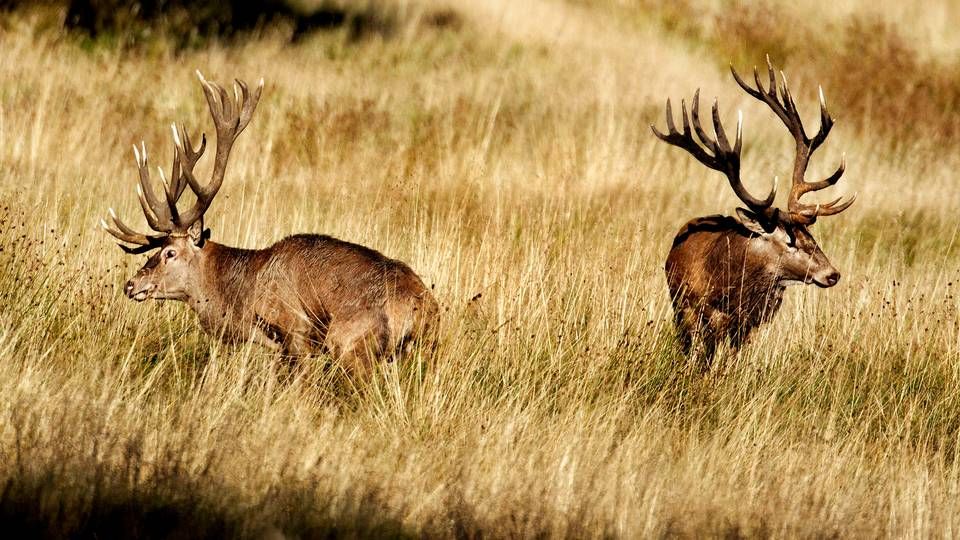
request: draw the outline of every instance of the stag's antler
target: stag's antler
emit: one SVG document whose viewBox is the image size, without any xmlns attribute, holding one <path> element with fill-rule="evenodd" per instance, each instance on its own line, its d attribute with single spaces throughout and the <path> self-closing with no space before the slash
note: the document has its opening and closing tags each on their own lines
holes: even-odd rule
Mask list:
<svg viewBox="0 0 960 540">
<path fill-rule="evenodd" d="M 205 80 L 198 70 L 197 75 L 202 85 L 215 125 L 217 135 L 215 161 L 211 179 L 206 187 L 200 185 L 194 176 L 191 165 L 182 169 L 184 178 L 196 195 L 197 200 L 193 207 L 181 216 L 181 225 L 187 227 L 202 218 L 222 184 L 227 163 L 232 146 L 236 139 L 249 123 L 258 103 L 263 87 L 262 78 L 252 95 L 243 81 L 236 80 L 233 101 L 225 90 L 217 84 Z"/>
<path fill-rule="evenodd" d="M 796 143 L 796 154 L 790 194 L 788 202 L 788 218 L 806 224 L 812 223 L 818 216 L 827 216 L 836 214 L 848 208 L 855 200 L 855 195 L 841 204 L 841 198 L 824 204 L 809 205 L 800 202 L 800 198 L 807 193 L 824 189 L 837 183 L 845 171 L 845 160 L 841 159 L 838 169 L 826 179 L 813 182 L 806 182 L 804 177 L 810 157 L 823 143 L 833 127 L 834 121 L 828 112 L 822 88 L 819 89 L 820 111 L 821 120 L 818 132 L 811 139 L 806 133 L 787 83 L 786 77 L 782 71 L 780 75 L 782 82 L 778 93 L 778 80 L 768 55 L 767 62 L 769 81 L 767 90 L 762 84 L 758 70 L 754 67 L 755 88 L 747 85 L 731 65 L 731 71 L 736 81 L 748 94 L 765 103 L 781 120 L 793 136 Z"/>
<path fill-rule="evenodd" d="M 767 197 L 763 199 L 756 198 L 747 191 L 740 178 L 740 168 L 742 141 L 742 113 L 738 113 L 736 137 L 733 148 L 731 148 L 720 119 L 717 100 L 715 100 L 712 109 L 712 116 L 715 138 L 711 138 L 701 126 L 699 116 L 699 88 L 694 95 L 691 111 L 692 124 L 700 143 L 695 140 L 690 128 L 685 101 L 681 101 L 681 113 L 683 125 L 683 133 L 678 132 L 675 127 L 670 99 L 666 103 L 666 114 L 667 134 L 662 134 L 654 125 L 650 126 L 656 136 L 667 143 L 686 150 L 705 166 L 725 174 L 736 195 L 753 211 L 763 216 L 771 217 L 775 211 L 772 205 L 776 195 L 776 181 Z"/>
<path fill-rule="evenodd" d="M 200 146 L 195 149 L 186 130 L 183 125 L 173 125 L 174 155 L 169 183 L 162 169 L 158 167 L 164 194 L 162 201 L 157 197 L 152 188 L 146 149 L 142 141 L 139 148 L 134 145 L 134 153 L 139 171 L 138 198 L 148 224 L 157 234 L 145 234 L 137 232 L 122 222 L 111 207 L 109 213 L 115 228 L 111 227 L 102 219 L 101 226 L 109 233 L 123 242 L 139 246 L 132 248 L 121 244 L 121 248 L 130 253 L 138 253 L 148 251 L 160 245 L 167 236 L 185 234 L 192 224 L 202 220 L 205 213 L 222 184 L 230 152 L 236 139 L 250 121 L 258 103 L 264 84 L 262 78 L 252 94 L 243 81 L 236 80 L 233 100 L 221 86 L 207 80 L 197 71 L 217 132 L 217 147 L 211 181 L 202 187 L 193 174 L 193 168 L 206 149 L 206 136 L 202 135 Z M 198 198 L 193 207 L 181 214 L 175 205 L 188 185 Z"/>
</svg>

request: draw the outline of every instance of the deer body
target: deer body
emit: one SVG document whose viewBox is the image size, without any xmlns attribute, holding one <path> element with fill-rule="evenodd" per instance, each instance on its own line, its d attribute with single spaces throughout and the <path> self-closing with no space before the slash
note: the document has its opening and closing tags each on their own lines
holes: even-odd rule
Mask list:
<svg viewBox="0 0 960 540">
<path fill-rule="evenodd" d="M 227 342 L 252 340 L 289 355 L 299 355 L 323 351 L 345 360 L 348 369 L 369 369 L 369 360 L 382 354 L 397 351 L 405 344 L 428 333 L 435 324 L 439 313 L 437 304 L 418 276 L 406 265 L 365 247 L 320 235 L 295 235 L 284 239 L 265 249 L 253 250 L 235 248 L 207 241 L 188 261 L 190 279 L 167 280 L 162 277 L 177 260 L 189 257 L 181 252 L 167 258 L 166 252 L 178 249 L 172 246 L 156 253 L 142 270 L 127 283 L 126 292 L 131 299 L 172 299 L 185 301 L 197 314 L 204 331 Z"/>
<path fill-rule="evenodd" d="M 779 309 L 787 282 L 776 265 L 772 265 L 765 246 L 735 219 L 727 216 L 710 216 L 693 220 L 684 226 L 675 239 L 665 265 L 668 286 L 673 303 L 676 326 L 683 349 L 688 353 L 695 337 L 701 329 L 709 329 L 709 337 L 704 340 L 707 355 L 711 355 L 720 338 L 729 338 L 733 347 L 738 347 L 758 325 L 771 319 Z"/>
<path fill-rule="evenodd" d="M 367 371 L 376 358 L 398 352 L 405 344 L 430 337 L 439 319 L 439 308 L 433 296 L 409 266 L 369 248 L 322 235 L 302 234 L 287 237 L 264 249 L 239 249 L 209 241 L 209 230 L 203 229 L 203 216 L 220 187 L 233 141 L 250 121 L 263 85 L 251 94 L 244 83 L 237 81 L 233 101 L 224 89 L 200 78 L 217 130 L 217 148 L 211 183 L 202 187 L 191 171 L 205 149 L 206 137 L 195 150 L 183 126 L 174 126 L 174 163 L 169 183 L 161 170 L 163 199 L 152 192 L 145 148 L 134 149 L 140 171 L 138 194 L 145 216 L 154 234 L 139 234 L 123 223 L 111 209 L 112 226 L 102 223 L 107 232 L 131 247 L 121 244 L 126 252 L 139 253 L 157 250 L 124 288 L 128 298 L 139 301 L 150 299 L 185 301 L 197 314 L 203 330 L 228 342 L 253 340 L 290 356 L 329 351 L 350 371 Z M 197 203 L 184 213 L 175 204 L 188 185 L 197 196 Z"/>
<path fill-rule="evenodd" d="M 841 203 L 839 199 L 824 204 L 807 204 L 799 201 L 804 194 L 833 186 L 844 173 L 844 163 L 828 178 L 811 183 L 803 179 L 809 159 L 825 140 L 834 124 L 820 90 L 821 127 L 813 137 L 807 136 L 784 76 L 780 86 L 768 58 L 769 84 L 764 88 L 758 72 L 754 71 L 755 87 L 748 86 L 731 67 L 735 80 L 749 95 L 767 104 L 788 129 L 796 143 L 796 155 L 788 205 L 785 211 L 775 207 L 776 181 L 768 195 L 762 199 L 752 196 L 740 180 L 740 154 L 742 146 L 742 115 L 732 147 L 721 124 L 718 103 L 714 103 L 712 113 L 714 136 L 709 135 L 701 125 L 699 115 L 699 91 L 695 94 L 688 118 L 686 103 L 682 103 L 682 132 L 676 129 L 669 99 L 666 106 L 667 134 L 651 126 L 657 137 L 690 153 L 705 166 L 725 174 L 733 190 L 747 208 L 737 208 L 737 217 L 713 216 L 698 218 L 687 223 L 676 236 L 665 265 L 667 282 L 673 304 L 676 328 L 684 353 L 690 353 L 695 343 L 702 343 L 708 362 L 720 341 L 728 338 L 734 350 L 745 342 L 754 328 L 772 318 L 779 311 L 786 285 L 803 283 L 828 288 L 839 282 L 840 274 L 824 254 L 809 230 L 818 217 L 838 214 L 850 206 L 854 198 Z"/>
</svg>

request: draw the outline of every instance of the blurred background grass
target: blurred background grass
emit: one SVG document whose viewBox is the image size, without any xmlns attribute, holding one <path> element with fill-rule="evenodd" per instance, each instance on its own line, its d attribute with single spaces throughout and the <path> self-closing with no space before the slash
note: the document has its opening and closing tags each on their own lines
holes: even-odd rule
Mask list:
<svg viewBox="0 0 960 540">
<path fill-rule="evenodd" d="M 958 368 L 960 329 L 957 160 L 958 11 L 949 1 L 926 2 L 921 9 L 886 0 L 726 3 L 707 1 L 263 2 L 261 13 L 174 2 L 97 2 L 0 3 L 0 478 L 0 522 L 34 535 L 176 534 L 194 536 L 703 536 L 932 536 L 955 532 L 960 498 Z M 185 305 L 128 302 L 119 289 L 143 259 L 123 255 L 95 225 L 108 206 L 137 221 L 131 145 L 143 139 L 152 155 L 169 159 L 169 122 L 183 121 L 193 133 L 211 129 L 193 70 L 220 82 L 264 76 L 267 84 L 255 118 L 239 142 L 209 221 L 216 241 L 256 248 L 296 232 L 322 232 L 367 245 L 409 262 L 434 290 L 444 309 L 441 348 L 383 368 L 368 384 L 347 380 L 318 357 L 290 367 L 257 347 L 224 348 L 203 335 Z M 783 312 L 737 358 L 723 356 L 707 377 L 690 368 L 675 350 L 662 264 L 676 230 L 692 216 L 733 211 L 736 201 L 725 180 L 651 137 L 648 124 L 661 121 L 665 97 L 718 96 L 725 119 L 745 111 L 745 182 L 755 187 L 789 171 L 793 145 L 772 114 L 737 90 L 726 66 L 746 71 L 768 54 L 785 70 L 808 126 L 816 121 L 816 86 L 821 83 L 838 124 L 809 174 L 828 174 L 846 151 L 849 170 L 833 194 L 860 192 L 853 209 L 817 224 L 815 234 L 844 277 L 833 290 L 789 289 Z"/>
</svg>

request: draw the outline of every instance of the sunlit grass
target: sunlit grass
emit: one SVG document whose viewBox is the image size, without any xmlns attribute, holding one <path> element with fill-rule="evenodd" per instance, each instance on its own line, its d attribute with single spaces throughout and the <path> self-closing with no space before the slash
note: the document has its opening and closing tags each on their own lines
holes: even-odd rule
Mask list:
<svg viewBox="0 0 960 540">
<path fill-rule="evenodd" d="M 651 137 L 665 98 L 719 94 L 725 116 L 744 109 L 746 182 L 755 186 L 790 168 L 790 140 L 771 113 L 740 94 L 719 58 L 657 17 L 622 20 L 622 7 L 553 2 L 459 4 L 463 28 L 418 30 L 394 39 L 349 40 L 343 33 L 318 34 L 294 46 L 273 38 L 175 55 L 161 48 L 120 54 L 106 45 L 89 50 L 19 19 L 0 39 L 0 419 L 0 518 L 36 534 L 166 530 L 192 536 L 258 536 L 277 531 L 308 536 L 650 536 L 655 535 L 948 536 L 957 528 L 960 416 L 960 255 L 954 155 L 890 138 L 890 131 L 864 129 L 874 112 L 833 106 L 839 123 L 810 174 L 830 170 L 845 150 L 849 168 L 836 193 L 860 192 L 854 208 L 818 223 L 813 232 L 844 277 L 835 289 L 791 288 L 777 320 L 761 329 L 737 358 L 723 354 L 706 376 L 678 355 L 662 267 L 674 233 L 691 217 L 732 211 L 736 200 L 723 179 Z M 202 334 L 186 305 L 128 302 L 120 288 L 143 259 L 124 255 L 95 225 L 109 207 L 137 222 L 132 144 L 142 139 L 160 164 L 170 158 L 169 122 L 182 120 L 193 133 L 212 130 L 193 71 L 198 68 L 211 80 L 264 77 L 268 83 L 254 120 L 238 141 L 223 188 L 207 219 L 216 241 L 257 248 L 295 232 L 322 232 L 364 244 L 409 263 L 433 289 L 444 311 L 438 349 L 380 368 L 371 381 L 352 381 L 320 356 L 291 365 L 255 346 L 224 347 Z M 791 81 L 805 117 L 815 114 L 817 59 L 794 60 L 803 75 Z M 828 100 L 850 89 L 826 85 Z M 902 128 L 922 140 L 923 125 Z"/>
</svg>

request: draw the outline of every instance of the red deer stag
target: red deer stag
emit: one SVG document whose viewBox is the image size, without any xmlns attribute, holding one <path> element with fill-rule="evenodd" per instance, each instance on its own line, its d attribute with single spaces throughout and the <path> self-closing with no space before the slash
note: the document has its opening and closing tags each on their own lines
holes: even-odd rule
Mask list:
<svg viewBox="0 0 960 540">
<path fill-rule="evenodd" d="M 209 229 L 204 229 L 203 218 L 221 186 L 233 143 L 251 120 L 263 87 L 263 80 L 253 92 L 237 79 L 232 98 L 223 88 L 206 80 L 197 72 L 216 130 L 216 152 L 210 182 L 201 186 L 192 171 L 206 148 L 206 136 L 195 149 L 183 125 L 173 127 L 174 157 L 169 182 L 160 168 L 163 192 L 159 198 L 151 186 L 146 149 L 133 147 L 139 171 L 138 197 L 152 234 L 136 233 L 109 210 L 114 227 L 101 220 L 102 228 L 122 242 L 121 247 L 126 253 L 156 252 L 125 286 L 126 296 L 139 302 L 149 298 L 185 301 L 197 314 L 202 328 L 228 342 L 253 340 L 292 357 L 316 351 L 328 351 L 350 371 L 367 371 L 375 358 L 388 355 L 427 335 L 438 321 L 439 309 L 434 297 L 411 268 L 372 249 L 323 235 L 301 234 L 288 237 L 264 249 L 240 249 L 209 241 Z M 176 204 L 188 185 L 196 196 L 195 204 L 183 212 Z"/>
<path fill-rule="evenodd" d="M 754 69 L 755 87 L 751 87 L 731 68 L 735 80 L 748 94 L 766 104 L 784 124 L 795 140 L 796 150 L 792 180 L 786 212 L 773 206 L 777 181 L 765 199 L 752 196 L 740 181 L 742 114 L 738 120 L 736 137 L 732 148 L 721 124 L 716 100 L 712 112 L 714 138 L 704 131 L 699 120 L 699 90 L 695 93 L 688 120 L 686 104 L 682 102 L 682 133 L 675 128 L 669 99 L 666 105 L 667 134 L 663 134 L 652 125 L 654 134 L 663 141 L 686 150 L 705 166 L 725 174 L 733 190 L 747 208 L 737 208 L 737 218 L 719 215 L 697 218 L 687 223 L 675 238 L 665 266 L 679 337 L 685 354 L 690 354 L 693 343 L 702 343 L 708 364 L 718 343 L 728 337 L 734 351 L 744 342 L 755 327 L 773 317 L 780 307 L 785 287 L 790 284 L 812 283 L 824 288 L 833 287 L 841 276 L 824 254 L 809 230 L 818 217 L 839 214 L 853 203 L 855 196 L 844 202 L 839 199 L 823 204 L 806 204 L 799 201 L 804 194 L 824 189 L 837 183 L 846 168 L 843 159 L 836 172 L 821 181 L 807 182 L 804 177 L 810 157 L 824 142 L 834 124 L 820 89 L 820 129 L 812 138 L 807 136 L 785 78 L 781 72 L 780 86 L 768 57 L 769 84 L 765 90 L 758 72 Z M 691 134 L 690 123 L 700 143 Z"/>
</svg>

